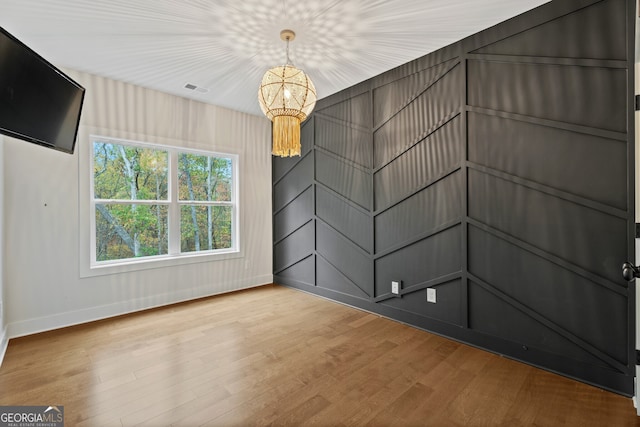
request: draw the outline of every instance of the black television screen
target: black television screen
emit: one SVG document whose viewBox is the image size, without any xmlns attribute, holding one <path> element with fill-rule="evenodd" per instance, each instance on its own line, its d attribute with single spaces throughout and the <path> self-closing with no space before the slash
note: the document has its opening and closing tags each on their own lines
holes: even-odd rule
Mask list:
<svg viewBox="0 0 640 427">
<path fill-rule="evenodd" d="M 0 133 L 62 151 L 73 154 L 85 89 L 6 31 L 0 26 Z"/>
</svg>

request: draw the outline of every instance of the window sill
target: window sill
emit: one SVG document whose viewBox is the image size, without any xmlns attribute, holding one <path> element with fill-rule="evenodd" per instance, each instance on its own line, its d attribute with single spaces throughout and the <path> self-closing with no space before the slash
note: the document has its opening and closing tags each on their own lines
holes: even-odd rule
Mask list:
<svg viewBox="0 0 640 427">
<path fill-rule="evenodd" d="M 206 253 L 196 254 L 192 253 L 177 255 L 149 257 L 135 259 L 115 262 L 97 263 L 90 266 L 81 266 L 80 277 L 83 278 L 122 273 L 152 269 L 185 265 L 199 263 L 221 261 L 233 259 L 242 258 L 243 254 L 238 250 L 232 250 L 221 251 L 213 253 Z"/>
</svg>

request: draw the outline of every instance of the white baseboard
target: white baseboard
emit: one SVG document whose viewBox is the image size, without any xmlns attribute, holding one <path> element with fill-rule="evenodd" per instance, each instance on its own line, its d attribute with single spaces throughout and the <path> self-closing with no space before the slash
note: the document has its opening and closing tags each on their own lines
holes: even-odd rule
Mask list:
<svg viewBox="0 0 640 427">
<path fill-rule="evenodd" d="M 144 310 L 187 301 L 260 286 L 273 283 L 273 275 L 269 274 L 231 283 L 226 283 L 222 286 L 206 286 L 146 297 L 110 304 L 61 313 L 48 316 L 9 323 L 5 336 L 5 340 L 33 334 L 81 324 Z"/>
</svg>

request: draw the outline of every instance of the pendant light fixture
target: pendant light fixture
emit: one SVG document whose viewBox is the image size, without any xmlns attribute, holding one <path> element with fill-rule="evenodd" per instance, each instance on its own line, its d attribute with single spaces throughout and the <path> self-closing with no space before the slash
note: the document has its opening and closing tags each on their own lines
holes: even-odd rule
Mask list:
<svg viewBox="0 0 640 427">
<path fill-rule="evenodd" d="M 281 39 L 286 42 L 286 61 L 285 65 L 273 67 L 264 74 L 258 93 L 258 98 L 262 111 L 273 123 L 273 141 L 272 154 L 280 157 L 300 156 L 301 152 L 300 135 L 300 125 L 311 113 L 315 105 L 317 97 L 315 88 L 310 78 L 301 70 L 295 67 L 291 62 L 289 56 L 289 42 L 294 40 L 296 34 L 290 30 L 282 30 L 280 34 Z"/>
</svg>

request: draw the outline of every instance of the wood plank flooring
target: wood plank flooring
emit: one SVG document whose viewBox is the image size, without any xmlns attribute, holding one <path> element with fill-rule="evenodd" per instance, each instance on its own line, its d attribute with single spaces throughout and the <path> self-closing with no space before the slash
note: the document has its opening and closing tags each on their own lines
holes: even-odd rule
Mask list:
<svg viewBox="0 0 640 427">
<path fill-rule="evenodd" d="M 631 399 L 589 386 L 374 315 L 280 286 L 265 287 L 195 301 L 88 324 L 11 340 L 0 373 L 0 405 L 64 405 L 66 426 L 248 426 L 252 425 L 385 426 L 398 425 L 461 426 L 616 426 L 639 425 Z"/>
</svg>

